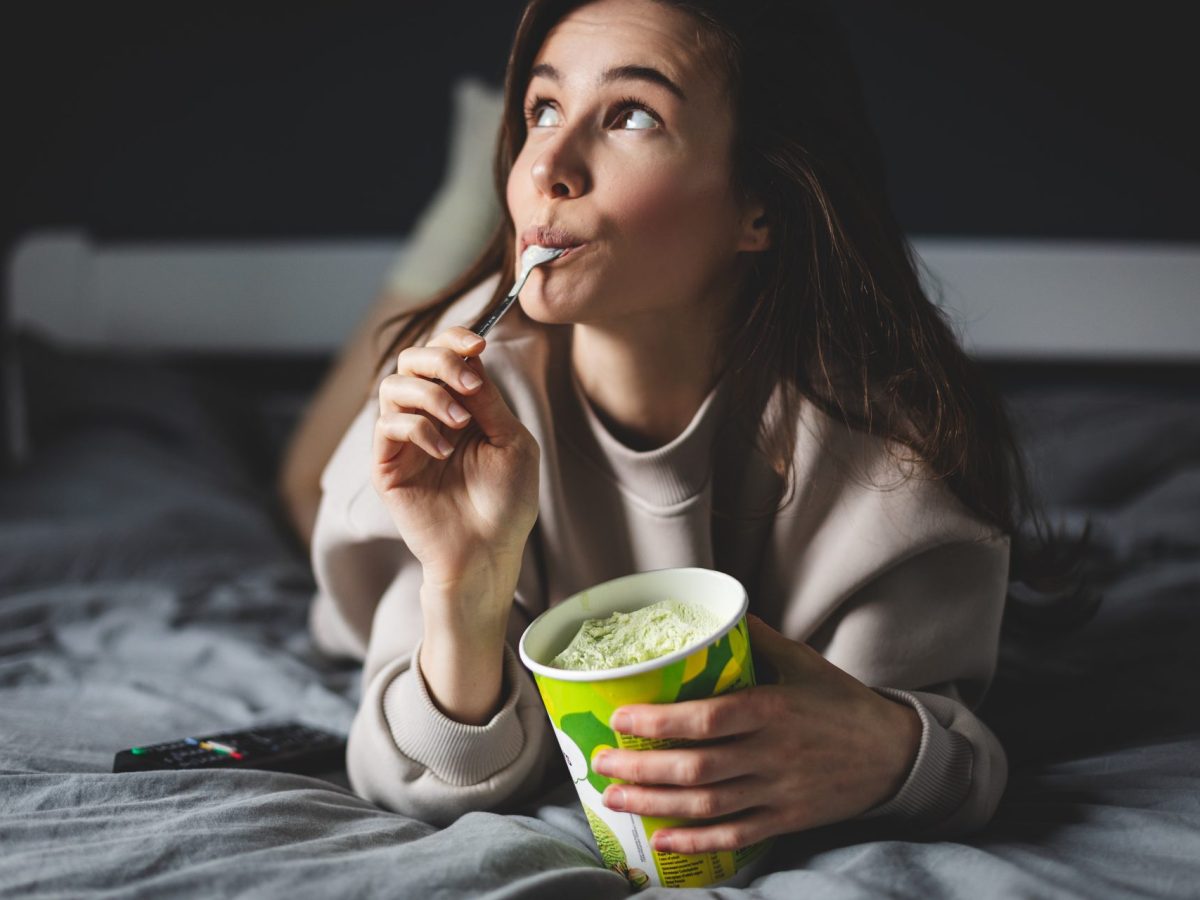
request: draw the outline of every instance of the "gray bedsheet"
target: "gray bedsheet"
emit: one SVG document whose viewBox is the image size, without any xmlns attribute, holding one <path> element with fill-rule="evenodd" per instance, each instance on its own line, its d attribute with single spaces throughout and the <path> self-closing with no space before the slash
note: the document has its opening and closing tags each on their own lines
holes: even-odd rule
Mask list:
<svg viewBox="0 0 1200 900">
<path fill-rule="evenodd" d="M 473 813 L 442 830 L 377 808 L 328 780 L 252 770 L 110 775 L 112 752 L 131 745 L 291 718 L 345 731 L 357 703 L 358 671 L 315 656 L 303 625 L 312 582 L 307 562 L 281 529 L 246 408 L 180 373 L 141 362 L 96 361 L 38 346 L 26 349 L 38 451 L 30 467 L 0 484 L 0 896 L 290 897 L 625 897 L 631 888 L 601 865 L 568 782 L 514 814 Z M 1106 597 L 1098 615 L 1081 630 L 1059 637 L 1004 636 L 1001 671 L 983 713 L 1011 750 L 1011 784 L 992 825 L 966 841 L 920 842 L 833 828 L 780 840 L 765 872 L 748 888 L 707 892 L 720 897 L 1200 897 L 1200 472 L 1200 400 L 1184 393 L 1108 386 L 1040 388 L 1012 393 L 1013 403 L 1051 508 L 1075 528 L 1090 513 L 1098 531 L 1090 569 Z"/>
</svg>

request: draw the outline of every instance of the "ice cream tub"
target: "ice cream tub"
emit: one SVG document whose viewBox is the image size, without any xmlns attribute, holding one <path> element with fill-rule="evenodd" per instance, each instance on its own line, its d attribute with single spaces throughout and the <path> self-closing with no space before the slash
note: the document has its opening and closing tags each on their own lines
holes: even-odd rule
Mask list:
<svg viewBox="0 0 1200 900">
<path fill-rule="evenodd" d="M 591 761 L 606 748 L 657 749 L 687 745 L 688 741 L 651 739 L 613 732 L 608 723 L 616 708 L 635 703 L 672 703 L 706 698 L 752 686 L 754 677 L 746 617 L 748 598 L 742 583 L 727 574 L 703 568 L 671 568 L 639 573 L 604 582 L 565 599 L 542 614 L 528 626 L 520 641 L 519 656 L 533 674 L 604 864 L 627 878 L 634 886 L 703 887 L 718 885 L 739 886 L 749 883 L 770 846 L 768 840 L 734 851 L 690 855 L 653 851 L 650 839 L 657 829 L 686 824 L 688 820 L 647 817 L 608 809 L 600 799 L 608 784 L 622 781 L 595 773 Z M 713 622 L 712 633 L 663 656 L 609 669 L 567 670 L 549 664 L 568 646 L 585 621 L 633 611 L 670 598 L 701 607 Z"/>
</svg>

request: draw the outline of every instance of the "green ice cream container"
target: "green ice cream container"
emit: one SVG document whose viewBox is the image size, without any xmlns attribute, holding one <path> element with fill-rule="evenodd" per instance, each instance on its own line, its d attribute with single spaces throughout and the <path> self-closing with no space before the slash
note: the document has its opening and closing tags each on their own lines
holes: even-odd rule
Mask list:
<svg viewBox="0 0 1200 900">
<path fill-rule="evenodd" d="M 657 749 L 688 745 L 688 741 L 643 738 L 614 732 L 608 724 L 613 711 L 624 705 L 638 703 L 672 703 L 706 698 L 752 686 L 755 680 L 746 619 L 748 596 L 739 580 L 715 570 L 695 567 L 662 569 L 620 577 L 575 594 L 544 612 L 527 627 L 518 646 L 521 659 L 533 674 L 605 865 L 628 878 L 634 886 L 695 887 L 748 885 L 772 843 L 766 840 L 735 851 L 688 855 L 653 851 L 650 838 L 658 829 L 688 823 L 688 819 L 658 818 L 611 810 L 600 799 L 608 784 L 624 782 L 595 773 L 591 762 L 604 748 Z M 675 652 L 645 662 L 599 671 L 564 670 L 548 664 L 568 645 L 585 620 L 606 617 L 617 611 L 628 613 L 669 598 L 705 608 L 720 625 L 710 635 Z"/>
</svg>

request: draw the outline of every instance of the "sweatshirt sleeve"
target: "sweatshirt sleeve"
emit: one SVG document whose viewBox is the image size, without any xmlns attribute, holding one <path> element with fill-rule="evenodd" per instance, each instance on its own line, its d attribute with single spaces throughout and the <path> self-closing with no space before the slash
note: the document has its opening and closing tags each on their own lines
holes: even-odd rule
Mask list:
<svg viewBox="0 0 1200 900">
<path fill-rule="evenodd" d="M 348 737 L 347 767 L 351 785 L 357 794 L 386 808 L 436 825 L 445 826 L 466 812 L 489 809 L 520 802 L 537 790 L 549 769 L 555 743 L 536 687 L 513 650 L 529 618 L 520 598 L 531 587 L 533 565 L 524 566 L 508 624 L 504 653 L 501 709 L 484 725 L 471 725 L 449 718 L 435 705 L 427 689 L 419 664 L 423 628 L 419 596 L 421 580 L 419 564 L 414 560 L 398 572 L 374 610 L 363 672 L 363 695 Z"/>
<path fill-rule="evenodd" d="M 994 674 L 998 651 L 999 627 L 1006 592 L 1009 545 L 1007 536 L 989 540 L 950 543 L 927 550 L 895 564 L 854 593 L 809 641 L 827 659 L 893 701 L 912 706 L 923 723 L 917 759 L 897 794 L 860 816 L 880 824 L 895 824 L 914 837 L 953 838 L 977 830 L 990 821 L 1007 783 L 1007 760 L 999 740 L 972 711 L 981 703 Z"/>
<path fill-rule="evenodd" d="M 356 792 L 379 805 L 442 827 L 469 811 L 487 809 L 528 797 L 539 785 L 547 769 L 551 748 L 545 714 L 535 686 L 508 644 L 504 644 L 504 704 L 488 723 L 475 727 L 446 717 L 431 700 L 419 668 L 419 644 L 412 656 L 396 659 L 376 672 L 367 686 L 351 730 L 347 762 L 350 781 Z"/>
</svg>

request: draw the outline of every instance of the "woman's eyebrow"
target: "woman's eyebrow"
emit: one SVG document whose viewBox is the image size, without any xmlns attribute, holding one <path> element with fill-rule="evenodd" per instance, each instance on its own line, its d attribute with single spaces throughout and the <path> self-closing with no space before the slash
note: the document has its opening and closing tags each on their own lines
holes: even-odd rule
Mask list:
<svg viewBox="0 0 1200 900">
<path fill-rule="evenodd" d="M 665 88 L 685 102 L 687 98 L 681 87 L 659 70 L 651 66 L 635 65 L 622 65 L 605 70 L 600 76 L 597 83 L 603 85 L 618 81 L 642 81 L 655 84 Z M 540 63 L 532 67 L 530 74 L 531 78 L 538 76 L 544 77 L 556 83 L 561 83 L 561 73 L 550 63 Z"/>
</svg>

